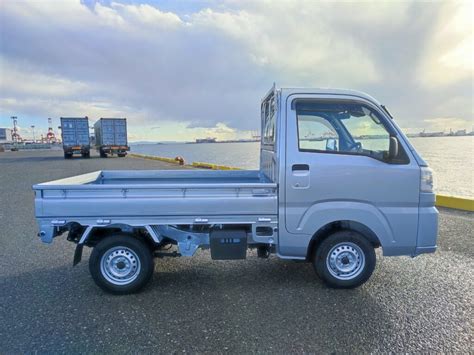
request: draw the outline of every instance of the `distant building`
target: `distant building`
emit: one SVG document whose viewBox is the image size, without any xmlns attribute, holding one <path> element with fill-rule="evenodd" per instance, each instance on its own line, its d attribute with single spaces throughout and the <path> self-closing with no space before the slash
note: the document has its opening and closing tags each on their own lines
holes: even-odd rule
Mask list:
<svg viewBox="0 0 474 355">
<path fill-rule="evenodd" d="M 11 129 L 7 128 L 0 128 L 0 144 L 12 143 L 13 142 L 12 131 Z"/>
<path fill-rule="evenodd" d="M 422 133 L 421 131 L 419 135 L 421 137 L 440 137 L 444 136 L 444 132 L 425 132 L 424 129 Z"/>
</svg>

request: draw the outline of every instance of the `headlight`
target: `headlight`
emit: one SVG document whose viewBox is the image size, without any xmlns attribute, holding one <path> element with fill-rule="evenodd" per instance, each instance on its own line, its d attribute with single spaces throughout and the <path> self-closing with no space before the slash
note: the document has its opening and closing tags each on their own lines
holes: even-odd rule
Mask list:
<svg viewBox="0 0 474 355">
<path fill-rule="evenodd" d="M 420 187 L 420 191 L 422 192 L 429 193 L 433 193 L 434 188 L 433 177 L 433 170 L 427 167 L 421 167 Z"/>
</svg>

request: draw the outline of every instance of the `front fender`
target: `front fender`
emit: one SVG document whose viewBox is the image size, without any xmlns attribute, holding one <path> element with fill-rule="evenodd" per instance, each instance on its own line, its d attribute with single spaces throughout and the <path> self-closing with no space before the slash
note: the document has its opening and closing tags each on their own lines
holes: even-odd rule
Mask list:
<svg viewBox="0 0 474 355">
<path fill-rule="evenodd" d="M 378 239 L 383 249 L 384 255 L 397 255 L 404 254 L 406 251 L 401 252 L 398 248 L 392 227 L 382 211 L 375 206 L 367 203 L 356 201 L 327 201 L 315 204 L 308 208 L 299 221 L 297 228 L 298 234 L 286 233 L 280 236 L 280 249 L 283 254 L 292 254 L 296 256 L 301 256 L 306 255 L 309 244 L 313 235 L 328 224 L 339 221 L 348 221 L 360 223 L 372 231 Z"/>
<path fill-rule="evenodd" d="M 299 222 L 297 230 L 303 233 L 310 232 L 308 233 L 313 234 L 321 228 L 331 222 L 347 220 L 357 222 L 363 224 L 374 232 L 381 242 L 382 246 L 394 242 L 394 238 L 393 233 L 387 220 L 378 208 L 370 204 L 360 202 L 338 201 L 325 202 L 319 203 L 312 206 L 304 213 Z"/>
</svg>

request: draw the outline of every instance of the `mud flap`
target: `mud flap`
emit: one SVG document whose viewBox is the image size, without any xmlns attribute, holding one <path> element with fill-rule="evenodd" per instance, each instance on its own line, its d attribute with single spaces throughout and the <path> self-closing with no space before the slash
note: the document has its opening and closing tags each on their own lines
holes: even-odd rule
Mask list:
<svg viewBox="0 0 474 355">
<path fill-rule="evenodd" d="M 83 244 L 77 244 L 74 255 L 73 263 L 73 267 L 75 266 L 81 261 L 83 248 Z"/>
</svg>

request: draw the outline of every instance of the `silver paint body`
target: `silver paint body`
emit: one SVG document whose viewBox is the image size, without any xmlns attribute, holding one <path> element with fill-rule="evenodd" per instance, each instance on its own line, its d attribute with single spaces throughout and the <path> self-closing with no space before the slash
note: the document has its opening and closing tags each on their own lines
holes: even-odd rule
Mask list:
<svg viewBox="0 0 474 355">
<path fill-rule="evenodd" d="M 192 170 L 162 171 L 101 171 L 32 186 L 36 193 L 35 210 L 43 242 L 52 242 L 55 227 L 75 222 L 88 227 L 80 242 L 84 243 L 92 229 L 116 225 L 145 228 L 156 243 L 164 236 L 176 240 L 182 255 L 192 256 L 197 248 L 209 246 L 209 236 L 205 233 L 183 233 L 173 227 L 177 225 L 218 225 L 233 224 L 252 225 L 249 243 L 261 243 L 275 246 L 278 255 L 283 258 L 306 259 L 312 236 L 331 222 L 344 221 L 356 223 L 371 231 L 379 241 L 385 255 L 415 255 L 435 251 L 436 247 L 438 213 L 434 205 L 435 197 L 434 193 L 420 193 L 420 167 L 427 165 L 414 149 L 400 129 L 375 100 L 366 94 L 345 90 L 313 89 L 272 89 L 265 98 L 274 94 L 276 109 L 276 146 L 269 151 L 262 144 L 260 171 L 214 171 Z M 410 162 L 402 165 L 390 164 L 366 156 L 304 152 L 298 151 L 296 113 L 292 106 L 293 100 L 302 98 L 337 99 L 358 101 L 375 109 L 395 131 L 399 142 L 408 155 Z M 272 227 L 273 235 L 259 236 L 255 232 L 258 227 Z M 309 171 L 292 171 L 293 164 L 309 164 Z"/>
</svg>

